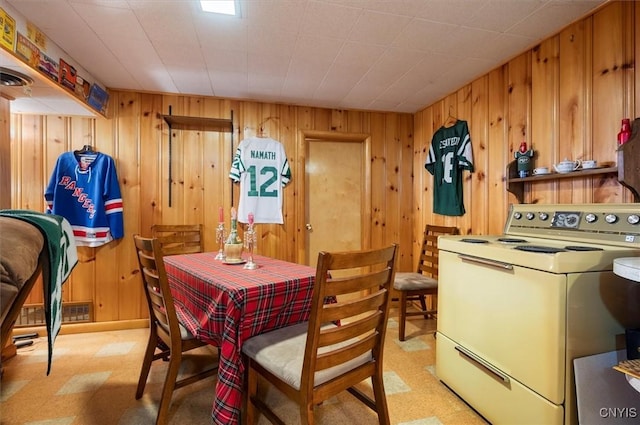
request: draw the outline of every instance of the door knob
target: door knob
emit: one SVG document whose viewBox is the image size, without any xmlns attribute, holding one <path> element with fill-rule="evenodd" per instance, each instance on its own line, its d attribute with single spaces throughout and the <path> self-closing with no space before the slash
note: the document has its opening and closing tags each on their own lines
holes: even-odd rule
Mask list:
<svg viewBox="0 0 640 425">
<path fill-rule="evenodd" d="M 311 232 L 313 231 L 313 228 L 311 224 L 309 223 L 306 224 L 306 229 Z"/>
</svg>

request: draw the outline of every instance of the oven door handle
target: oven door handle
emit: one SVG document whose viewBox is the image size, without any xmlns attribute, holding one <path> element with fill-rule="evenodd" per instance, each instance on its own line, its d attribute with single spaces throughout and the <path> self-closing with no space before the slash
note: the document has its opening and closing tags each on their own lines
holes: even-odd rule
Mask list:
<svg viewBox="0 0 640 425">
<path fill-rule="evenodd" d="M 458 257 L 464 261 L 474 262 L 493 267 L 503 269 L 509 270 L 513 270 L 513 265 L 511 264 L 479 257 L 472 256 L 463 254 L 459 254 Z"/>
<path fill-rule="evenodd" d="M 510 377 L 492 365 L 469 350 L 461 346 L 458 345 L 454 347 L 458 351 L 463 355 L 479 365 L 491 373 L 495 375 L 500 379 L 507 385 L 510 381 Z"/>
</svg>

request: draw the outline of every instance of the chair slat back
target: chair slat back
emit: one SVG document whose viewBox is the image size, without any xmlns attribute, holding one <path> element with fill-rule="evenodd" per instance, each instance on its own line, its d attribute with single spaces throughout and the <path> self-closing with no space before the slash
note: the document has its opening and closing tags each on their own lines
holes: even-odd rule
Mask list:
<svg viewBox="0 0 640 425">
<path fill-rule="evenodd" d="M 152 226 L 152 237 L 157 239 L 162 247 L 162 251 L 163 255 L 187 254 L 194 253 L 199 253 L 204 251 L 203 240 L 203 228 L 202 224 L 168 225 L 157 224 Z"/>
<path fill-rule="evenodd" d="M 149 312 L 158 323 L 162 324 L 164 328 L 169 330 L 168 335 L 180 338 L 178 322 L 172 298 L 162 257 L 161 246 L 157 239 L 153 238 L 145 238 L 138 235 L 134 235 L 134 239 L 138 260 L 143 282 L 143 286 L 149 309 Z"/>
<path fill-rule="evenodd" d="M 458 234 L 458 228 L 454 227 L 431 225 L 427 224 L 425 228 L 421 250 L 418 263 L 417 272 L 427 275 L 435 279 L 438 279 L 438 256 L 439 252 L 438 245 L 438 238 L 442 235 L 453 235 Z"/>
<path fill-rule="evenodd" d="M 313 383 L 314 372 L 341 364 L 368 352 L 372 353 L 373 360 L 367 366 L 382 367 L 382 348 L 386 331 L 386 323 L 389 313 L 390 289 L 394 278 L 398 246 L 396 244 L 380 249 L 351 252 L 330 253 L 324 252 L 319 253 L 303 370 L 302 381 Z M 345 386 L 353 386 L 348 376 L 357 380 L 362 371 L 357 369 L 350 372 L 343 378 Z M 329 296 L 337 296 L 337 303 L 325 304 L 324 299 Z M 328 346 L 338 343 L 342 343 L 340 348 L 332 349 Z M 340 326 L 323 326 L 340 320 Z M 332 278 L 332 273 L 341 277 Z"/>
</svg>

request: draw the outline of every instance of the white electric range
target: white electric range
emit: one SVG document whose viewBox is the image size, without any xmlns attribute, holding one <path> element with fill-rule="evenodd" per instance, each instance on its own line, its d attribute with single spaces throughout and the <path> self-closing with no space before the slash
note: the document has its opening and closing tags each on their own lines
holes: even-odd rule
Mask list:
<svg viewBox="0 0 640 425">
<path fill-rule="evenodd" d="M 620 349 L 624 346 L 624 328 L 640 328 L 640 287 L 612 273 L 614 259 L 622 257 L 640 257 L 640 204 L 521 204 L 512 206 L 502 235 L 476 235 L 442 236 L 439 240 L 438 330 L 436 356 L 436 373 L 440 379 L 493 424 L 577 424 L 575 389 L 572 362 L 574 358 Z"/>
</svg>

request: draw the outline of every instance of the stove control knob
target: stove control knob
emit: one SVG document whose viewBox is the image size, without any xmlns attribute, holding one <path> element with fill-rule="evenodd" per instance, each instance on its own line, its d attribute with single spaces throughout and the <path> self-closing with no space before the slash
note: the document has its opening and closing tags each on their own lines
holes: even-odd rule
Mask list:
<svg viewBox="0 0 640 425">
<path fill-rule="evenodd" d="M 515 212 L 514 214 L 514 218 L 517 220 L 521 219 L 522 215 L 520 212 Z"/>
<path fill-rule="evenodd" d="M 618 217 L 614 214 L 607 214 L 605 217 L 605 221 L 610 224 L 613 224 L 617 222 L 618 221 Z"/>
<path fill-rule="evenodd" d="M 636 214 L 631 214 L 627 219 L 628 223 L 634 225 L 640 223 L 640 216 Z"/>
<path fill-rule="evenodd" d="M 526 214 L 526 218 L 529 220 L 533 220 L 535 218 L 535 214 L 531 212 L 529 212 Z"/>
<path fill-rule="evenodd" d="M 597 217 L 595 214 L 591 213 L 590 213 L 585 216 L 586 223 L 593 223 L 597 221 Z"/>
<path fill-rule="evenodd" d="M 539 214 L 539 219 L 543 221 L 546 221 L 549 217 L 549 215 L 548 214 L 543 212 Z"/>
</svg>

